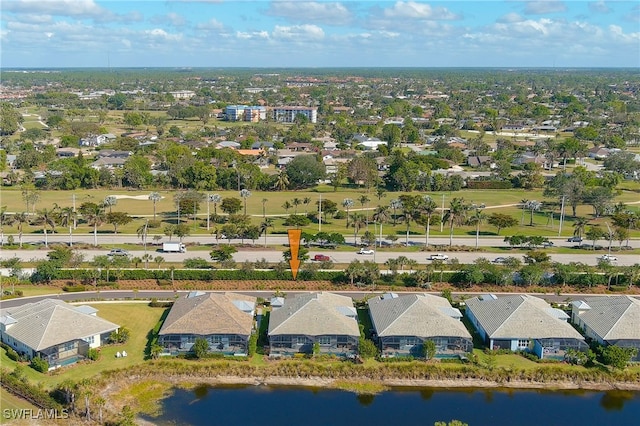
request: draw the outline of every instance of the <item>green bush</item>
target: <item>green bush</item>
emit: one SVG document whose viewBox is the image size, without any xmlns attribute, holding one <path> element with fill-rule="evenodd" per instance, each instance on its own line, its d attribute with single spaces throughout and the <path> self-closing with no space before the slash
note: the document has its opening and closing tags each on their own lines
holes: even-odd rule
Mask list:
<svg viewBox="0 0 640 426">
<path fill-rule="evenodd" d="M 16 351 L 11 347 L 8 345 L 4 343 L 0 343 L 0 347 L 1 347 L 6 350 L 7 357 L 14 361 L 19 361 L 20 357 Z"/>
<path fill-rule="evenodd" d="M 250 336 L 248 343 L 248 356 L 252 356 L 256 353 L 257 349 L 258 335 L 259 334 L 255 333 Z"/>
<path fill-rule="evenodd" d="M 49 363 L 45 360 L 41 358 L 37 357 L 33 357 L 35 358 L 32 358 L 30 366 L 35 370 L 44 373 L 48 372 L 49 367 Z"/>
<path fill-rule="evenodd" d="M 100 352 L 95 348 L 91 348 L 88 350 L 87 357 L 87 358 L 93 361 L 94 361 L 98 360 L 100 356 Z"/>
<path fill-rule="evenodd" d="M 83 285 L 78 285 L 72 286 L 68 285 L 63 287 L 63 291 L 66 292 L 82 292 L 86 290 L 86 287 Z"/>
</svg>

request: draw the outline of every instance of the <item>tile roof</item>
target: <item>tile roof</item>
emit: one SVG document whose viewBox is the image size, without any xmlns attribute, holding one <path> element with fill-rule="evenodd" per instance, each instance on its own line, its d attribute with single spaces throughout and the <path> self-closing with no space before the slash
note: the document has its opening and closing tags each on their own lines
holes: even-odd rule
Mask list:
<svg viewBox="0 0 640 426">
<path fill-rule="evenodd" d="M 255 308 L 256 298 L 251 296 L 234 293 L 207 293 L 190 297 L 179 298 L 175 301 L 159 332 L 159 335 L 176 334 L 191 334 L 198 335 L 227 334 L 250 335 L 253 328 L 253 314 L 241 310 L 247 307 Z"/>
<path fill-rule="evenodd" d="M 452 308 L 447 299 L 441 297 L 425 294 L 412 294 L 382 299 L 378 297 L 368 300 L 372 321 L 377 334 L 382 337 L 391 336 L 415 336 L 424 337 L 451 336 L 471 338 L 470 334 L 462 322 L 455 318 L 461 316 L 459 311 Z"/>
<path fill-rule="evenodd" d="M 627 296 L 603 296 L 599 297 L 585 297 L 584 302 L 590 307 L 580 314 L 580 320 L 604 340 L 640 340 L 640 300 Z M 584 310 L 586 308 L 582 303 L 579 307 Z"/>
<path fill-rule="evenodd" d="M 269 335 L 299 334 L 311 336 L 328 335 L 347 335 L 356 337 L 360 335 L 359 327 L 356 318 L 356 313 L 352 298 L 325 292 L 305 294 L 286 299 L 283 306 L 272 311 L 269 322 Z"/>
<path fill-rule="evenodd" d="M 93 315 L 87 314 L 60 300 L 45 299 L 38 302 L 30 303 L 19 307 L 3 309 L 2 314 L 4 318 L 9 317 L 16 321 L 6 330 L 6 334 L 23 343 L 34 350 L 39 351 L 57 345 L 68 342 L 114 331 L 120 327 L 118 325 Z"/>
<path fill-rule="evenodd" d="M 490 297 L 475 297 L 465 301 L 467 309 L 471 311 L 489 337 L 493 339 L 506 339 L 525 338 L 529 339 L 550 338 L 569 338 L 584 339 L 569 323 L 558 319 L 557 312 L 549 310 L 550 306 L 542 299 L 527 295 L 512 295 L 494 298 Z"/>
</svg>

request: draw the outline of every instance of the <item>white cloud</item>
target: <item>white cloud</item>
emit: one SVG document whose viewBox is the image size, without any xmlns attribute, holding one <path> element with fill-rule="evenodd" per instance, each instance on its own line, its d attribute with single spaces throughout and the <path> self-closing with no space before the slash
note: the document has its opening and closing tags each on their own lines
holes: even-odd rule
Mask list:
<svg viewBox="0 0 640 426">
<path fill-rule="evenodd" d="M 535 1 L 531 1 L 527 2 L 524 13 L 532 15 L 547 14 L 553 13 L 564 12 L 567 10 L 566 6 L 563 1 L 553 0 L 539 0 Z"/>
<path fill-rule="evenodd" d="M 149 30 L 145 30 L 144 33 L 152 39 L 157 40 L 176 41 L 182 39 L 182 34 L 173 34 L 169 33 L 162 29 L 156 28 Z"/>
<path fill-rule="evenodd" d="M 497 19 L 497 22 L 502 23 L 512 23 L 519 22 L 523 21 L 523 19 L 519 14 L 515 13 L 509 13 Z"/>
<path fill-rule="evenodd" d="M 235 36 L 239 39 L 246 40 L 266 40 L 270 37 L 268 32 L 266 31 L 257 31 L 253 32 L 237 32 Z"/>
<path fill-rule="evenodd" d="M 341 3 L 336 2 L 332 3 L 306 2 L 280 1 L 273 1 L 265 13 L 270 16 L 282 17 L 293 22 L 319 23 L 331 25 L 345 25 L 350 23 L 352 19 L 352 13 Z"/>
<path fill-rule="evenodd" d="M 97 18 L 111 13 L 99 6 L 92 0 L 13 0 L 3 2 L 2 9 L 6 12 L 11 12 L 19 14 L 45 14 L 59 16 L 81 17 L 88 18 Z"/>
<path fill-rule="evenodd" d="M 605 1 L 601 0 L 594 2 L 589 2 L 588 5 L 590 11 L 597 14 L 606 14 L 611 12 L 611 8 L 607 5 Z"/>
<path fill-rule="evenodd" d="M 315 41 L 323 39 L 325 36 L 323 29 L 315 25 L 305 24 L 306 25 L 284 26 L 280 26 L 276 25 L 272 33 L 273 39 L 299 41 Z"/>
<path fill-rule="evenodd" d="M 415 19 L 442 20 L 453 20 L 458 19 L 460 17 L 443 7 L 433 8 L 428 4 L 411 1 L 406 2 L 398 1 L 390 8 L 384 9 L 383 13 L 385 17 L 390 18 Z"/>
<path fill-rule="evenodd" d="M 224 29 L 224 25 L 220 22 L 214 18 L 210 19 L 210 20 L 196 25 L 196 28 L 200 30 L 215 31 L 223 31 Z"/>
</svg>

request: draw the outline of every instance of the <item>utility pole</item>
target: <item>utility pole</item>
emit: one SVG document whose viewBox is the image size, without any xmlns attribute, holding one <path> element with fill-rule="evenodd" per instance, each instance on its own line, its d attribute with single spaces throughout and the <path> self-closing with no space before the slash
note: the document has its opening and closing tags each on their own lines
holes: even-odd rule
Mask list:
<svg viewBox="0 0 640 426">
<path fill-rule="evenodd" d="M 75 214 L 76 212 L 76 198 L 75 194 L 72 194 L 72 200 L 74 216 L 74 229 L 77 229 L 77 218 Z"/>
<path fill-rule="evenodd" d="M 560 237 L 561 235 L 564 218 L 565 212 L 564 214 L 565 201 L 565 197 L 563 194 L 561 205 L 560 219 L 559 226 L 558 236 Z"/>
<path fill-rule="evenodd" d="M 318 231 L 321 232 L 322 218 L 322 196 L 320 192 L 319 197 L 319 206 L 318 204 L 319 211 L 318 218 L 319 226 Z"/>
<path fill-rule="evenodd" d="M 443 222 L 442 218 L 444 217 L 444 210 L 445 196 L 443 193 L 442 198 L 442 205 L 441 214 L 440 233 L 444 232 L 443 231 Z"/>
</svg>

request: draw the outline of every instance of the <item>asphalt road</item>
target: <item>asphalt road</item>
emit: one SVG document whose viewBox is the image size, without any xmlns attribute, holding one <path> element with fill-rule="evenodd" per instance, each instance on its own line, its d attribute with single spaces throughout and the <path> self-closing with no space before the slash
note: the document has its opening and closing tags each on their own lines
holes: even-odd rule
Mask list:
<svg viewBox="0 0 640 426">
<path fill-rule="evenodd" d="M 125 234 L 98 234 L 98 245 L 141 244 L 141 240 L 137 235 Z M 217 241 L 214 237 L 207 235 L 196 235 L 183 238 L 183 242 L 187 243 L 204 244 L 227 243 L 227 239 Z M 479 240 L 479 246 L 486 247 L 509 247 L 504 241 L 504 236 L 491 237 L 481 236 Z M 453 245 L 476 247 L 475 236 L 462 237 L 458 236 L 453 238 Z M 286 235 L 268 235 L 267 240 L 268 245 L 279 245 L 288 244 L 288 239 Z M 93 234 L 74 234 L 72 238 L 75 243 L 83 243 L 93 245 L 94 241 Z M 58 242 L 68 243 L 69 235 L 62 231 L 48 236 L 49 243 Z M 558 247 L 574 247 L 576 243 L 567 242 L 567 237 L 557 238 L 548 238 Z M 23 235 L 23 243 L 37 242 L 42 245 L 44 241 L 43 235 L 30 235 Z M 430 245 L 436 245 L 449 246 L 449 237 L 430 237 Z M 425 236 L 409 236 L 409 243 L 424 245 L 425 241 Z M 632 239 L 628 244 L 634 248 L 640 248 L 640 239 Z M 347 244 L 353 244 L 353 235 L 345 234 Z M 396 243 L 405 244 L 406 237 L 399 235 Z M 264 244 L 264 238 L 262 237 L 255 241 L 256 246 Z M 607 246 L 607 242 L 599 239 L 598 245 Z M 160 242 L 169 242 L 168 238 L 164 235 Z M 240 243 L 240 239 L 233 239 L 231 243 Z M 14 234 L 14 241 L 18 243 L 18 238 Z M 6 244 L 7 237 L 5 233 L 3 240 Z M 152 242 L 151 234 L 148 241 Z M 245 243 L 252 242 L 245 239 Z M 589 240 L 583 243 L 591 243 Z M 616 246 L 617 242 L 612 243 Z"/>
<path fill-rule="evenodd" d="M 349 263 L 356 259 L 373 261 L 382 264 L 389 259 L 401 256 L 416 260 L 420 264 L 427 264 L 431 262 L 427 257 L 434 252 L 376 252 L 372 255 L 360 255 L 355 248 L 352 252 L 340 252 L 323 250 L 319 251 L 310 250 L 310 259 L 316 254 L 328 255 L 334 263 Z M 272 264 L 283 260 L 283 250 L 267 249 L 253 249 L 245 251 L 242 249 L 233 255 L 235 262 L 254 261 L 264 259 Z M 161 256 L 168 262 L 181 262 L 186 259 L 199 257 L 209 261 L 209 251 L 189 251 L 185 253 L 163 253 L 154 247 L 146 251 L 154 257 Z M 465 264 L 472 263 L 477 259 L 483 257 L 489 260 L 493 260 L 497 257 L 509 257 L 509 252 L 492 253 L 482 252 L 444 252 L 451 259 L 456 259 Z M 47 249 L 37 250 L 0 250 L 0 260 L 17 257 L 24 261 L 47 259 Z M 590 265 L 597 265 L 597 258 L 602 255 L 602 251 L 594 254 L 550 254 L 552 261 L 564 263 L 579 262 Z M 621 266 L 629 266 L 640 262 L 640 255 L 635 254 L 629 255 L 615 255 L 619 259 L 615 264 Z M 96 256 L 109 254 L 109 250 L 101 249 L 97 250 L 78 250 L 84 257 L 85 261 L 90 261 Z M 144 250 L 128 251 L 132 257 L 141 257 L 145 254 Z M 522 254 L 514 254 L 513 256 L 522 260 Z"/>
</svg>

